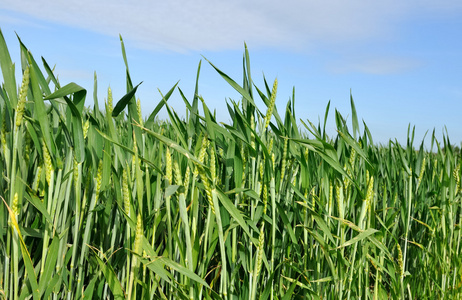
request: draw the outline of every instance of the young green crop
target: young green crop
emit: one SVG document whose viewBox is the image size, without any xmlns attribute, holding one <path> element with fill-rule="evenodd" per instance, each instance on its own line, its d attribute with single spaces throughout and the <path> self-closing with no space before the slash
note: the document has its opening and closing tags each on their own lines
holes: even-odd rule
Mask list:
<svg viewBox="0 0 462 300">
<path fill-rule="evenodd" d="M 409 128 L 407 146 L 391 141 L 386 145 L 375 145 L 366 124 L 361 133 L 353 100 L 351 128 L 339 112 L 335 111 L 337 136 L 328 137 L 325 123 L 316 125 L 295 118 L 294 95 L 281 115 L 277 108 L 277 79 L 271 88 L 265 80 L 262 88 L 256 87 L 251 79 L 249 53 L 245 47 L 242 86 L 211 63 L 211 67 L 243 97 L 237 101 L 229 100 L 227 104 L 231 122 L 221 124 L 200 96 L 198 78 L 193 97 L 189 100 L 176 84 L 158 98 L 159 104 L 145 120 L 130 77 L 124 47 L 121 41 L 127 77 L 127 94 L 114 104 L 110 88 L 103 110 L 99 108 L 95 92 L 93 108 L 85 107 L 86 90 L 74 83 L 62 86 L 44 59 L 41 68 L 24 45 L 20 42 L 22 85 L 17 88 L 13 61 L 0 31 L 0 63 L 3 79 L 0 91 L 0 174 L 0 298 L 9 299 L 113 299 L 396 299 L 400 298 L 459 299 L 462 291 L 461 248 L 461 153 L 445 136 L 441 144 L 432 134 L 430 150 L 425 150 L 423 142 L 415 148 L 413 132 Z M 185 102 L 186 118 L 180 118 L 167 102 L 176 91 Z M 163 108 L 168 112 L 168 121 L 159 121 L 156 114 Z M 266 104 L 262 110 L 254 104 L 258 98 Z"/>
</svg>

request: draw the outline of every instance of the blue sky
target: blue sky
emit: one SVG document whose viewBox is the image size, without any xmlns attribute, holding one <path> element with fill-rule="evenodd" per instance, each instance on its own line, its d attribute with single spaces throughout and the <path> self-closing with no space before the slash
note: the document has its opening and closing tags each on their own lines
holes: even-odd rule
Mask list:
<svg viewBox="0 0 462 300">
<path fill-rule="evenodd" d="M 147 116 L 161 99 L 157 89 L 165 93 L 177 82 L 188 98 L 192 99 L 198 63 L 204 56 L 239 83 L 242 83 L 242 60 L 245 41 L 250 51 L 252 77 L 256 85 L 262 87 L 263 73 L 271 84 L 277 76 L 279 84 L 277 101 L 278 111 L 283 112 L 295 86 L 296 118 L 316 123 L 323 117 L 327 102 L 331 100 L 331 111 L 327 126 L 332 134 L 335 128 L 334 107 L 350 120 L 349 94 L 351 89 L 359 117 L 365 121 L 372 133 L 375 143 L 386 143 L 390 139 L 405 143 L 409 124 L 416 127 L 416 144 L 420 142 L 427 131 L 427 145 L 434 128 L 440 141 L 446 126 L 452 143 L 459 145 L 462 140 L 462 24 L 462 1 L 341 1 L 337 0 L 319 1 L 218 1 L 210 0 L 188 1 L 107 1 L 71 0 L 65 1 L 1 0 L 0 5 L 0 26 L 14 60 L 19 65 L 19 48 L 15 32 L 38 60 L 42 56 L 54 67 L 62 85 L 73 81 L 86 88 L 92 96 L 94 71 L 98 77 L 98 97 L 101 104 L 105 100 L 107 87 L 111 86 L 116 100 L 125 94 L 125 71 L 118 35 L 123 35 L 133 83 L 143 82 L 136 95 L 141 99 L 143 113 Z M 218 120 L 228 122 L 226 99 L 240 100 L 238 95 L 203 59 L 198 91 L 211 109 L 216 109 Z M 177 91 L 168 102 L 178 114 L 184 115 L 185 107 Z M 262 111 L 267 110 L 261 101 L 257 101 Z M 92 105 L 91 95 L 85 104 Z"/>
</svg>

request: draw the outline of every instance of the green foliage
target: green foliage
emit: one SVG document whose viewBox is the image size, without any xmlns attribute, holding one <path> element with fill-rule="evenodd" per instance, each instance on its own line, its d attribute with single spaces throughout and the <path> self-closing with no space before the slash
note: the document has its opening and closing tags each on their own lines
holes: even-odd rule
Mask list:
<svg viewBox="0 0 462 300">
<path fill-rule="evenodd" d="M 73 82 L 62 87 L 43 59 L 43 72 L 21 42 L 22 70 L 30 70 L 26 103 L 18 109 L 20 98 L 8 50 L 0 31 L 0 64 L 4 81 L 0 90 L 1 145 L 0 150 L 0 254 L 0 295 L 6 299 L 77 299 L 83 297 L 94 299 L 293 299 L 382 299 L 387 298 L 460 299 L 462 286 L 461 255 L 461 160 L 459 148 L 452 146 L 446 136 L 441 144 L 431 136 L 432 150 L 425 151 L 422 143 L 416 151 L 411 129 L 406 147 L 391 141 L 385 146 L 374 146 L 367 125 L 361 133 L 354 103 L 351 96 L 352 131 L 340 113 L 334 112 L 338 135 L 330 137 L 325 133 L 326 120 L 317 125 L 308 121 L 301 121 L 312 138 L 297 126 L 293 97 L 281 115 L 275 105 L 277 79 L 271 90 L 266 81 L 263 89 L 254 86 L 250 76 L 250 58 L 246 47 L 244 55 L 242 87 L 215 66 L 211 65 L 242 97 L 239 102 L 229 101 L 230 124 L 219 123 L 200 96 L 198 78 L 193 99 L 189 101 L 176 84 L 164 95 L 159 95 L 159 104 L 147 120 L 141 119 L 128 69 L 123 42 L 122 47 L 127 75 L 127 94 L 112 108 L 112 95 L 109 90 L 104 110 L 99 109 L 96 95 L 93 110 L 84 106 L 87 91 Z M 186 108 L 186 119 L 181 119 L 167 103 L 175 89 L 179 91 Z M 163 106 L 168 110 L 169 122 L 158 121 L 155 116 Z M 254 104 L 257 96 L 267 105 L 262 111 Z M 17 113 L 24 114 L 21 122 L 15 123 Z M 198 111 L 201 102 L 204 114 Z"/>
</svg>

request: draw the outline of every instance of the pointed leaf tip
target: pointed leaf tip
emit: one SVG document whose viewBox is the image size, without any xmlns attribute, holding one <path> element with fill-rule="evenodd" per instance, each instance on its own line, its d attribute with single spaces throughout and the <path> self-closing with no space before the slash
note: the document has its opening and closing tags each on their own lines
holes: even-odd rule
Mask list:
<svg viewBox="0 0 462 300">
<path fill-rule="evenodd" d="M 137 89 L 143 82 L 141 82 L 130 91 L 120 99 L 114 108 L 112 114 L 113 117 L 117 117 L 123 110 L 126 106 L 133 98 L 135 94 Z"/>
</svg>

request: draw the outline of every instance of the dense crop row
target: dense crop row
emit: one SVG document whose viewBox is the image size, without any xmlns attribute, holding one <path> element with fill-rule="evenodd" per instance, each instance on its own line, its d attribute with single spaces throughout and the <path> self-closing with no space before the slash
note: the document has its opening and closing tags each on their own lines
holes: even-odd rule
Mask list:
<svg viewBox="0 0 462 300">
<path fill-rule="evenodd" d="M 0 168 L 0 295 L 7 299 L 77 299 L 84 297 L 91 299 L 200 299 L 204 298 L 245 299 L 276 299 L 305 298 L 309 299 L 458 298 L 461 293 L 461 216 L 460 156 L 445 137 L 442 144 L 431 136 L 432 151 L 425 151 L 423 144 L 414 146 L 413 131 L 409 132 L 406 147 L 391 141 L 388 145 L 375 146 L 366 124 L 361 134 L 352 98 L 350 129 L 340 112 L 334 111 L 338 135 L 327 137 L 324 124 L 314 125 L 308 121 L 297 122 L 292 98 L 281 116 L 276 108 L 277 81 L 260 89 L 252 84 L 247 48 L 243 60 L 243 84 L 239 85 L 210 63 L 224 79 L 243 96 L 238 102 L 228 100 L 230 124 L 219 124 L 198 93 L 188 100 L 177 85 L 159 98 L 159 104 L 149 118 L 143 119 L 122 46 L 127 72 L 127 94 L 114 105 L 110 89 L 102 109 L 94 93 L 94 107 L 85 108 L 86 90 L 73 83 L 62 87 L 44 59 L 41 68 L 20 42 L 22 83 L 16 82 L 13 64 L 0 31 L 0 63 L 4 81 L 0 90 L 1 127 Z M 184 99 L 187 117 L 183 120 L 169 107 L 167 101 L 174 91 Z M 156 115 L 160 109 L 167 109 L 169 122 L 157 121 Z M 263 112 L 253 102 L 262 99 L 267 107 Z"/>
</svg>

